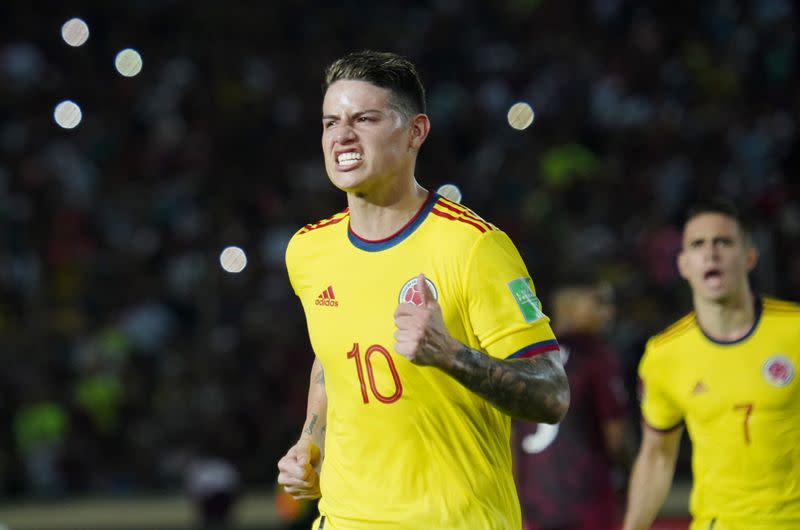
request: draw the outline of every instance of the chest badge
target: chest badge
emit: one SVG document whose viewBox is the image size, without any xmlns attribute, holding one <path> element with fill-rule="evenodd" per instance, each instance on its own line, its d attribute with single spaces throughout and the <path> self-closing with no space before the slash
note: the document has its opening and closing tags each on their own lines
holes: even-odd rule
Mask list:
<svg viewBox="0 0 800 530">
<path fill-rule="evenodd" d="M 782 355 L 772 355 L 765 362 L 762 369 L 762 375 L 769 384 L 776 387 L 782 387 L 788 384 L 793 378 L 795 370 L 793 364 L 790 359 Z"/>
<path fill-rule="evenodd" d="M 400 291 L 398 299 L 398 303 L 411 303 L 417 306 L 422 306 L 422 296 L 420 288 L 418 284 L 418 277 L 414 277 L 407 281 L 403 286 Z M 438 292 L 432 281 L 426 277 L 425 280 L 430 291 L 433 295 L 434 299 L 438 300 Z"/>
</svg>

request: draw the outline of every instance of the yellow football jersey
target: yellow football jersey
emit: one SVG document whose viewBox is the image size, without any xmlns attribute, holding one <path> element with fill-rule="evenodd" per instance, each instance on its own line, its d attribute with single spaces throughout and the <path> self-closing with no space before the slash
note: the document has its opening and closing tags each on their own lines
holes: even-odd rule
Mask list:
<svg viewBox="0 0 800 530">
<path fill-rule="evenodd" d="M 768 298 L 757 301 L 755 325 L 745 337 L 735 342 L 723 343 L 705 336 L 693 312 L 649 340 L 638 371 L 643 384 L 642 412 L 645 422 L 655 430 L 670 430 L 684 423 L 692 442 L 693 487 L 690 500 L 690 510 L 694 519 L 692 529 L 731 529 L 755 530 L 800 528 L 800 388 L 795 374 L 800 358 L 800 305 Z"/>
<path fill-rule="evenodd" d="M 348 211 L 301 229 L 288 244 L 286 260 L 292 286 L 304 306 L 312 346 L 323 367 L 328 400 L 325 454 L 321 475 L 320 512 L 326 517 L 324 529 L 461 529 L 504 530 L 521 527 L 520 510 L 511 471 L 510 418 L 437 368 L 416 366 L 394 352 L 394 313 L 400 301 L 414 303 L 418 296 L 417 276 L 423 272 L 443 311 L 444 321 L 453 338 L 500 359 L 526 357 L 559 348 L 546 318 L 543 314 L 526 267 L 508 236 L 463 206 L 431 194 L 414 218 L 394 236 L 380 241 L 366 241 L 350 231 Z"/>
</svg>

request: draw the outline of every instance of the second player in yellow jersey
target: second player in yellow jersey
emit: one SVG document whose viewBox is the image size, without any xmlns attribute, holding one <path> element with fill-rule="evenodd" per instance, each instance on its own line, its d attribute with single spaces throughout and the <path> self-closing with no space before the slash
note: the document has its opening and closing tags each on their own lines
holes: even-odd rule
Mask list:
<svg viewBox="0 0 800 530">
<path fill-rule="evenodd" d="M 640 369 L 644 392 L 642 407 L 643 417 L 650 428 L 667 431 L 685 424 L 693 445 L 693 487 L 689 506 L 695 520 L 693 528 L 705 529 L 721 515 L 741 522 L 742 528 L 757 529 L 759 523 L 769 520 L 776 521 L 768 528 L 789 528 L 800 521 L 800 444 L 791 441 L 800 441 L 800 387 L 795 372 L 800 363 L 800 306 L 767 298 L 757 301 L 756 321 L 751 332 L 742 339 L 728 343 L 712 340 L 703 333 L 692 313 L 649 341 Z M 715 529 L 725 528 L 725 522 L 720 522 Z"/>
<path fill-rule="evenodd" d="M 738 212 L 727 202 L 717 200 L 695 206 L 688 214 L 683 233 L 683 247 L 678 257 L 678 269 L 692 290 L 694 311 L 649 340 L 638 370 L 643 384 L 642 413 L 645 426 L 641 446 L 632 473 L 624 530 L 648 529 L 670 487 L 684 424 L 692 442 L 693 482 L 689 508 L 693 517 L 691 530 L 784 530 L 800 527 L 800 384 L 795 373 L 800 362 L 800 305 L 769 298 L 756 297 L 747 276 L 756 264 L 758 253 Z"/>
</svg>

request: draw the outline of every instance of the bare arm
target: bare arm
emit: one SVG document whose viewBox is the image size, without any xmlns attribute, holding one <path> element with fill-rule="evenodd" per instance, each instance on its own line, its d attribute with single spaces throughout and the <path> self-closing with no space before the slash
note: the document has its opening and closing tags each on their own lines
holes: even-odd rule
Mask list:
<svg viewBox="0 0 800 530">
<path fill-rule="evenodd" d="M 623 530 L 644 530 L 648 529 L 657 515 L 669 491 L 673 477 L 679 448 L 679 444 L 683 428 L 679 428 L 665 433 L 644 427 L 643 440 L 634 464 L 629 486 L 628 503 L 623 526 Z"/>
<path fill-rule="evenodd" d="M 422 306 L 405 303 L 399 304 L 394 316 L 396 327 L 395 337 L 396 341 L 395 350 L 411 362 L 419 365 L 436 367 L 449 375 L 473 392 L 481 396 L 498 409 L 514 418 L 543 423 L 556 423 L 564 416 L 569 404 L 569 389 L 566 375 L 559 357 L 553 352 L 547 352 L 528 359 L 506 360 L 491 357 L 482 352 L 470 348 L 452 338 L 444 324 L 441 308 L 425 282 L 424 275 L 419 275 L 418 284 L 422 286 Z"/>
<path fill-rule="evenodd" d="M 327 396 L 324 383 L 324 375 L 322 367 L 316 357 L 311 372 L 307 408 L 307 416 L 298 442 L 288 450 L 278 463 L 279 474 L 278 482 L 293 498 L 301 500 L 307 500 L 319 498 L 321 494 L 319 484 L 319 474 L 323 458 L 325 437 L 327 422 Z"/>
<path fill-rule="evenodd" d="M 315 358 L 311 371 L 307 405 L 307 416 L 301 433 L 300 438 L 308 438 L 315 443 L 324 455 L 324 448 L 325 434 L 327 426 L 327 396 L 324 381 L 324 373 L 319 360 Z"/>
<path fill-rule="evenodd" d="M 481 352 L 459 344 L 460 347 L 448 363 L 437 366 L 443 371 L 508 415 L 515 418 L 539 423 L 557 423 L 565 414 L 569 404 L 569 389 L 565 372 L 556 352 L 548 352 L 526 359 L 511 361 L 493 358 Z"/>
</svg>

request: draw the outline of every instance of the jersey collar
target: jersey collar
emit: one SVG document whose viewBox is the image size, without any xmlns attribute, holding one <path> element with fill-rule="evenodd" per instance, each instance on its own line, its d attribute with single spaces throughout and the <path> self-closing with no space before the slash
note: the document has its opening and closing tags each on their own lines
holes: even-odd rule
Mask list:
<svg viewBox="0 0 800 530">
<path fill-rule="evenodd" d="M 695 314 L 695 319 L 698 328 L 705 337 L 705 338 L 714 343 L 720 345 L 733 345 L 744 341 L 750 337 L 758 326 L 762 313 L 762 299 L 760 295 L 754 294 L 753 298 L 754 300 L 754 318 L 753 323 L 749 330 L 740 338 L 728 341 L 724 340 L 716 339 L 707 334 L 700 324 Z"/>
<path fill-rule="evenodd" d="M 347 233 L 350 241 L 354 246 L 364 251 L 373 252 L 381 251 L 392 247 L 400 243 L 414 232 L 422 223 L 439 198 L 438 194 L 430 192 L 428 197 L 417 212 L 405 225 L 392 235 L 386 238 L 378 240 L 368 240 L 357 235 L 352 229 L 348 220 L 348 229 Z"/>
</svg>

